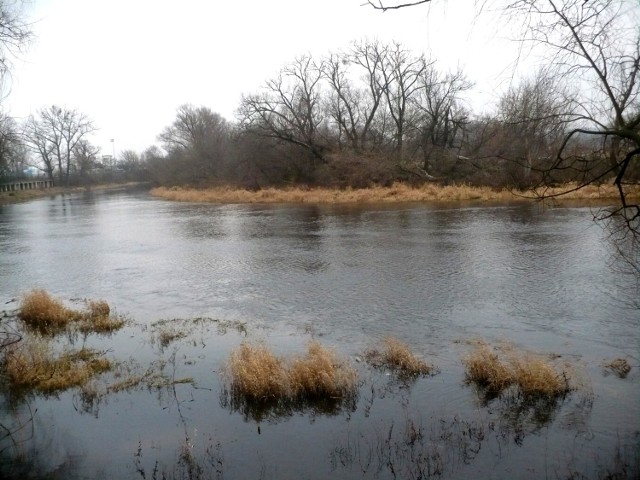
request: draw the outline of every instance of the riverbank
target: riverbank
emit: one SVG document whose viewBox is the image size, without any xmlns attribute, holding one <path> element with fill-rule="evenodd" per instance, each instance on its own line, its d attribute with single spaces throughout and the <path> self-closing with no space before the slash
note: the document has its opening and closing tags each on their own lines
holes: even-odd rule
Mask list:
<svg viewBox="0 0 640 480">
<path fill-rule="evenodd" d="M 591 185 L 575 191 L 575 185 L 570 185 L 542 190 L 526 191 L 502 189 L 498 190 L 487 187 L 475 187 L 467 185 L 447 185 L 427 184 L 416 187 L 398 183 L 388 187 L 377 187 L 357 189 L 306 188 L 302 187 L 282 188 L 268 188 L 252 191 L 229 187 L 218 187 L 203 189 L 180 187 L 160 187 L 150 190 L 153 196 L 174 201 L 216 203 L 366 203 L 439 202 L 479 201 L 484 202 L 510 202 L 552 197 L 562 200 L 577 200 L 589 202 L 619 202 L 619 194 L 614 185 Z M 640 199 L 640 184 L 629 191 L 628 199 Z M 570 192 L 558 197 L 562 192 Z"/>
<path fill-rule="evenodd" d="M 128 182 L 126 183 L 121 183 L 97 185 L 73 187 L 55 187 L 43 189 L 20 190 L 0 193 L 0 204 L 17 203 L 44 197 L 51 196 L 88 191 L 101 191 L 135 187 L 143 184 L 140 182 Z"/>
</svg>

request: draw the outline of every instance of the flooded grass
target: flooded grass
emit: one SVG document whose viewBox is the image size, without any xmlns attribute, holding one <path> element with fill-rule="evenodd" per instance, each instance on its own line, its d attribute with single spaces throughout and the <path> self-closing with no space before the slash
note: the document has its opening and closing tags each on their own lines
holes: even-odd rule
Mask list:
<svg viewBox="0 0 640 480">
<path fill-rule="evenodd" d="M 346 360 L 340 358 L 335 351 L 323 346 L 315 340 L 308 344 L 306 356 L 298 355 L 290 362 L 289 375 L 292 393 L 296 398 L 314 398 L 318 397 L 337 398 L 342 398 L 353 393 L 357 387 L 357 371 L 350 366 Z"/>
<path fill-rule="evenodd" d="M 24 295 L 20 303 L 19 312 L 19 316 L 29 327 L 40 330 L 59 330 L 65 328 L 70 322 L 82 319 L 82 313 L 66 308 L 61 300 L 54 298 L 47 292 L 41 289 L 35 289 Z"/>
<path fill-rule="evenodd" d="M 78 350 L 68 350 L 56 355 L 50 341 L 43 339 L 25 337 L 21 343 L 12 345 L 5 350 L 3 360 L 4 372 L 13 388 L 24 390 L 28 389 L 46 393 L 51 393 L 82 385 L 95 376 L 112 369 L 112 362 L 104 357 L 104 353 L 86 348 Z"/>
<path fill-rule="evenodd" d="M 256 401 L 303 400 L 323 398 L 340 399 L 354 394 L 357 388 L 357 372 L 346 360 L 342 359 L 332 350 L 315 341 L 308 343 L 306 355 L 297 355 L 288 360 L 276 356 L 266 345 L 243 343 L 231 353 L 225 372 L 233 396 Z"/>
<path fill-rule="evenodd" d="M 596 200 L 617 199 L 619 194 L 614 185 L 590 185 L 577 191 L 572 191 L 576 186 L 571 184 L 558 187 L 526 191 L 517 191 L 465 185 L 442 185 L 430 183 L 419 186 L 413 186 L 401 183 L 397 183 L 389 187 L 375 187 L 356 189 L 309 188 L 305 187 L 281 188 L 267 188 L 256 191 L 252 191 L 229 187 L 220 187 L 201 189 L 174 187 L 161 187 L 152 189 L 150 194 L 169 200 L 189 202 L 242 203 L 324 203 L 335 204 L 339 203 L 412 202 L 486 201 L 511 201 L 527 198 L 538 198 L 542 196 L 550 196 L 569 191 L 563 198 L 570 200 Z M 629 196 L 635 198 L 640 197 L 640 187 L 631 189 Z"/>
<path fill-rule="evenodd" d="M 528 352 L 519 352 L 510 346 L 503 350 L 502 358 L 495 348 L 485 344 L 480 344 L 464 360 L 467 381 L 477 385 L 496 395 L 513 386 L 517 387 L 523 395 L 530 398 L 537 397 L 557 398 L 564 395 L 571 391 L 566 372 L 559 372 L 547 361 Z"/>
<path fill-rule="evenodd" d="M 605 369 L 613 373 L 620 378 L 626 378 L 631 370 L 631 366 L 628 361 L 624 358 L 617 358 L 617 359 L 610 361 L 604 363 L 603 366 Z"/>
<path fill-rule="evenodd" d="M 76 310 L 66 307 L 61 300 L 53 297 L 43 289 L 34 289 L 23 296 L 20 303 L 18 316 L 28 327 L 41 333 L 53 335 L 73 327 L 77 328 L 81 333 L 111 333 L 123 327 L 126 322 L 124 318 L 110 314 L 112 313 L 108 303 L 103 300 L 85 300 L 85 310 Z"/>
<path fill-rule="evenodd" d="M 276 356 L 267 346 L 259 344 L 242 343 L 239 347 L 232 352 L 225 370 L 233 395 L 248 398 L 254 400 L 265 400 L 286 397 L 289 393 L 290 389 L 288 372 L 284 360 Z"/>
<path fill-rule="evenodd" d="M 387 336 L 384 339 L 380 348 L 371 349 L 365 352 L 365 357 L 369 363 L 378 368 L 387 368 L 403 375 L 410 376 L 428 375 L 434 373 L 434 367 L 413 353 L 407 344 L 392 336 Z"/>
</svg>

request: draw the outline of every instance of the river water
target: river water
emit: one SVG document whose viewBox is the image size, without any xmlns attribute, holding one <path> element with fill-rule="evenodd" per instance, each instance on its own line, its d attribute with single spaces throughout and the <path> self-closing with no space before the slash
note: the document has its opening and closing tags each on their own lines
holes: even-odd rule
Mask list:
<svg viewBox="0 0 640 480">
<path fill-rule="evenodd" d="M 71 302 L 84 298 L 103 299 L 132 322 L 116 335 L 81 341 L 105 349 L 116 359 L 133 359 L 141 365 L 166 364 L 173 378 L 189 376 L 196 382 L 163 389 L 143 388 L 108 394 L 91 403 L 77 389 L 54 396 L 31 395 L 16 402 L 4 397 L 0 422 L 4 426 L 25 423 L 30 434 L 0 444 L 6 471 L 30 470 L 45 478 L 179 478 L 528 478 L 604 478 L 610 472 L 638 470 L 640 438 L 640 316 L 637 281 L 608 240 L 609 233 L 594 222 L 592 209 L 533 205 L 378 205 L 354 206 L 272 205 L 207 205 L 169 202 L 152 198 L 145 192 L 120 191 L 56 196 L 20 204 L 0 205 L 0 300 L 8 317 L 17 309 L 19 296 L 36 287 Z M 264 341 L 282 355 L 300 351 L 312 337 L 353 361 L 360 373 L 360 394 L 351 404 L 337 409 L 302 408 L 260 415 L 230 406 L 224 399 L 220 371 L 231 350 L 247 339 Z M 479 339 L 552 356 L 570 367 L 580 387 L 552 407 L 521 406 L 515 400 L 485 399 L 464 381 L 463 359 Z M 437 368 L 438 375 L 405 382 L 360 362 L 364 352 L 387 335 L 398 337 Z M 182 322 L 203 316 L 243 328 L 202 328 L 165 348 L 153 341 L 154 321 Z M 634 367 L 625 379 L 609 373 L 602 364 L 623 357 Z"/>
</svg>

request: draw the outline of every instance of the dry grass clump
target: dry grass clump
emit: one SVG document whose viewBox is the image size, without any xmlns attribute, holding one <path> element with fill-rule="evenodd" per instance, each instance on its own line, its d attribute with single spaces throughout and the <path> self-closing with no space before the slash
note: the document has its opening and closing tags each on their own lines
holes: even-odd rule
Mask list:
<svg viewBox="0 0 640 480">
<path fill-rule="evenodd" d="M 499 392 L 506 388 L 514 382 L 514 378 L 512 369 L 500 359 L 493 349 L 487 345 L 479 345 L 464 361 L 466 368 L 467 379 L 493 392 Z"/>
<path fill-rule="evenodd" d="M 524 356 L 511 359 L 511 366 L 513 370 L 516 383 L 524 395 L 529 396 L 539 396 L 556 397 L 567 393 L 569 389 L 567 383 L 566 377 L 564 373 L 558 373 L 553 366 L 546 361 L 529 355 Z"/>
<path fill-rule="evenodd" d="M 67 326 L 69 322 L 80 319 L 81 314 L 65 307 L 61 301 L 50 296 L 49 293 L 41 289 L 35 289 L 23 296 L 19 309 L 19 317 L 28 325 L 34 328 L 43 329 L 61 329 Z"/>
<path fill-rule="evenodd" d="M 297 397 L 318 397 L 341 398 L 355 390 L 357 379 L 357 372 L 338 357 L 334 351 L 323 346 L 314 340 L 309 343 L 306 356 L 300 356 L 293 359 L 290 366 L 289 375 L 292 394 Z"/>
<path fill-rule="evenodd" d="M 112 366 L 111 362 L 102 356 L 100 352 L 84 348 L 77 351 L 66 351 L 56 356 L 53 352 L 51 345 L 43 340 L 32 339 L 14 345 L 5 352 L 4 365 L 5 374 L 13 386 L 20 388 L 34 389 L 42 392 L 49 393 L 85 384 L 89 379 L 98 374 L 109 370 Z"/>
<path fill-rule="evenodd" d="M 264 345 L 242 343 L 238 348 L 232 352 L 228 363 L 227 372 L 230 378 L 233 394 L 242 396 L 256 400 L 272 399 L 287 396 L 289 389 L 289 382 L 288 373 L 284 361 L 276 356 Z"/>
<path fill-rule="evenodd" d="M 612 371 L 614 373 L 620 378 L 625 378 L 629 374 L 631 370 L 631 366 L 627 360 L 623 358 L 619 358 L 609 362 L 605 362 L 603 366 L 607 369 Z"/>
<path fill-rule="evenodd" d="M 493 393 L 498 394 L 507 388 L 513 385 L 519 388 L 520 392 L 527 397 L 557 397 L 568 393 L 570 389 L 565 372 L 560 373 L 548 362 L 529 353 L 523 352 L 518 352 L 511 348 L 507 350 L 506 360 L 501 358 L 495 349 L 485 344 L 480 344 L 475 349 L 464 361 L 466 368 L 466 374 L 467 380 L 484 388 Z"/>
<path fill-rule="evenodd" d="M 55 333 L 67 328 L 73 323 L 77 324 L 77 329 L 84 333 L 92 332 L 101 333 L 112 332 L 119 329 L 126 323 L 122 317 L 110 316 L 111 310 L 107 302 L 103 300 L 86 300 L 86 307 L 84 311 L 75 310 L 65 307 L 62 301 L 53 297 L 43 289 L 35 289 L 23 296 L 20 304 L 19 317 L 30 327 L 44 333 Z"/>
<path fill-rule="evenodd" d="M 388 336 L 383 339 L 383 345 L 382 349 L 373 349 L 365 353 L 366 357 L 369 362 L 376 367 L 383 367 L 395 370 L 405 375 L 413 376 L 422 375 L 428 375 L 433 373 L 433 367 L 417 356 L 412 352 L 409 346 L 395 337 Z"/>
<path fill-rule="evenodd" d="M 231 385 L 231 391 L 233 395 L 259 401 L 328 398 L 342 398 L 354 392 L 357 382 L 357 372 L 331 350 L 324 347 L 316 342 L 310 342 L 306 355 L 294 357 L 290 362 L 276 356 L 265 345 L 244 343 L 232 353 L 226 369 Z"/>
</svg>

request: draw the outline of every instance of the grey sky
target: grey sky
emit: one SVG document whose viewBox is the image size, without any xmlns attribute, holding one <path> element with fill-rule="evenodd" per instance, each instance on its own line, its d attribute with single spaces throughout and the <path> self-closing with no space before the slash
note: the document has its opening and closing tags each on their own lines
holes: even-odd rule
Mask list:
<svg viewBox="0 0 640 480">
<path fill-rule="evenodd" d="M 363 0 L 285 0 L 228 2 L 199 0 L 35 0 L 28 11 L 36 38 L 27 52 L 14 62 L 11 92 L 3 105 L 15 117 L 26 117 L 40 107 L 53 104 L 79 109 L 93 118 L 99 130 L 91 140 L 108 155 L 112 150 L 111 138 L 115 139 L 115 150 L 132 149 L 140 151 L 153 144 L 161 130 L 172 122 L 177 107 L 184 103 L 207 106 L 232 121 L 242 93 L 253 93 L 286 63 L 304 52 L 319 56 L 348 46 L 351 41 L 364 38 L 377 38 L 383 41 L 397 40 L 418 53 L 423 52 L 437 60 L 443 69 L 461 67 L 477 85 L 472 94 L 476 108 L 488 104 L 510 81 L 515 45 L 505 40 L 509 35 L 489 13 L 476 20 L 476 0 L 459 0 L 383 13 L 362 5 Z"/>
</svg>

